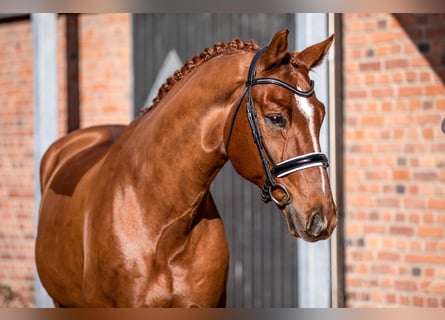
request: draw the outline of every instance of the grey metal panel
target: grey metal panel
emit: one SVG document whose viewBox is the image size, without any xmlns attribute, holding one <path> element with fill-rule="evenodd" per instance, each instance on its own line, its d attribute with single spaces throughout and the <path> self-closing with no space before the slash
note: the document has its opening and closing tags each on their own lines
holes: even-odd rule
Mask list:
<svg viewBox="0 0 445 320">
<path fill-rule="evenodd" d="M 215 43 L 219 41 L 229 41 L 238 37 L 244 40 L 255 39 L 262 46 L 266 45 L 277 30 L 284 28 L 294 29 L 293 15 L 289 14 L 208 14 L 133 14 L 133 38 L 134 48 L 133 53 L 135 80 L 135 92 L 134 103 L 136 110 L 142 106 L 147 91 L 151 86 L 166 54 L 171 48 L 175 48 L 184 62 L 207 47 L 211 47 Z M 293 46 L 294 42 L 290 36 L 290 45 Z"/>
<path fill-rule="evenodd" d="M 261 203 L 259 188 L 244 180 L 234 171 L 229 162 L 217 176 L 211 188 L 217 206 L 222 215 L 226 230 L 231 254 L 228 284 L 228 307 L 298 307 L 297 240 L 288 235 L 286 222 L 274 205 Z M 291 34 L 295 33 L 295 14 L 133 14 L 133 32 L 134 46 L 133 50 L 134 68 L 134 102 L 136 111 L 141 107 L 155 79 L 163 60 L 170 49 L 175 48 L 182 61 L 186 61 L 207 47 L 212 47 L 214 43 L 221 41 L 227 42 L 235 38 L 244 40 L 255 39 L 261 47 L 267 45 L 275 33 L 284 28 L 291 30 Z M 294 38 L 290 36 L 290 48 L 294 48 Z"/>
</svg>

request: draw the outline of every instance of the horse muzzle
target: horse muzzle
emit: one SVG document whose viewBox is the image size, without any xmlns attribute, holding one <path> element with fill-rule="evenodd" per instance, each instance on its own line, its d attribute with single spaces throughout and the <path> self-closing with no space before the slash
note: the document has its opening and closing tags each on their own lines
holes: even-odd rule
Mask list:
<svg viewBox="0 0 445 320">
<path fill-rule="evenodd" d="M 289 232 L 292 236 L 297 237 L 309 242 L 314 242 L 327 239 L 331 235 L 337 224 L 336 208 L 315 209 L 306 214 L 297 211 L 293 205 L 290 202 L 284 209 Z"/>
</svg>

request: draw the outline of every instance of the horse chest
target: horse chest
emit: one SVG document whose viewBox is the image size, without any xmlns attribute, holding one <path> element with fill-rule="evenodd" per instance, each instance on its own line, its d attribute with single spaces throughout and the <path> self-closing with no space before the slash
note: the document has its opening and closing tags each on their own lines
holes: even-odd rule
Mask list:
<svg viewBox="0 0 445 320">
<path fill-rule="evenodd" d="M 219 305 L 222 297 L 225 293 L 229 256 L 227 243 L 220 219 L 211 220 L 210 232 L 199 232 L 200 224 L 195 227 L 197 232 L 188 239 L 187 244 L 181 252 L 172 257 L 162 270 L 157 276 L 156 286 L 147 285 L 147 297 L 146 301 L 149 303 L 154 293 L 160 289 L 165 293 L 165 306 L 186 307 L 196 306 L 205 307 L 214 307 Z M 209 221 L 205 221 L 207 230 Z M 158 286 L 162 283 L 162 289 Z"/>
<path fill-rule="evenodd" d="M 127 240 L 113 247 L 110 244 L 100 256 L 96 256 L 97 261 L 91 264 L 92 269 L 86 274 L 87 278 L 85 282 L 88 286 L 99 286 L 86 291 L 92 294 L 85 299 L 91 301 L 92 305 L 107 305 L 131 307 L 189 307 L 193 306 L 212 307 L 219 305 L 222 296 L 225 292 L 228 266 L 228 248 L 222 223 L 220 219 L 204 220 L 195 225 L 193 230 L 186 239 L 180 239 L 183 244 L 177 248 L 174 244 L 175 236 L 166 231 L 156 244 L 152 244 L 150 252 L 144 252 L 144 246 L 129 245 Z M 115 251 L 119 246 L 120 252 Z"/>
</svg>

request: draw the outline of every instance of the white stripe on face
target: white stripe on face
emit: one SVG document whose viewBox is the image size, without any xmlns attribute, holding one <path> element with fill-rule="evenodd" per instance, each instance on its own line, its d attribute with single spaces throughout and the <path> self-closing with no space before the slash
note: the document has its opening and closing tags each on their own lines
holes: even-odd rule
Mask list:
<svg viewBox="0 0 445 320">
<path fill-rule="evenodd" d="M 298 108 L 303 115 L 306 119 L 308 123 L 309 130 L 311 137 L 311 139 L 313 144 L 314 152 L 321 152 L 318 144 L 317 137 L 315 133 L 314 114 L 314 107 L 309 101 L 307 98 L 301 97 L 297 95 L 295 95 L 296 103 Z"/>
<path fill-rule="evenodd" d="M 315 132 L 314 115 L 314 106 L 310 103 L 309 99 L 301 96 L 295 95 L 296 103 L 299 110 L 303 115 L 306 119 L 308 123 L 309 133 L 310 131 L 311 139 L 313 144 L 314 152 L 321 152 Z M 323 193 L 326 193 L 326 184 L 324 172 L 322 167 L 320 167 L 320 172 L 322 185 L 322 189 Z"/>
</svg>

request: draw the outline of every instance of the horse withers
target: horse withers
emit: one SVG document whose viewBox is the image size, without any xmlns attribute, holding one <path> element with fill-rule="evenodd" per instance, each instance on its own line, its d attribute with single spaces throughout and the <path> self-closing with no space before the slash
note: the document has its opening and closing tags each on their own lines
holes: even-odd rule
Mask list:
<svg viewBox="0 0 445 320">
<path fill-rule="evenodd" d="M 317 100 L 308 72 L 321 63 L 333 40 L 333 36 L 300 52 L 288 52 L 287 29 L 276 33 L 267 48 L 260 49 L 255 42 L 236 39 L 228 43 L 218 43 L 191 59 L 161 87 L 153 105 L 127 126 L 104 125 L 77 130 L 58 140 L 50 147 L 42 159 L 40 175 L 42 190 L 36 247 L 36 264 L 41 281 L 57 306 L 80 307 L 210 307 L 225 305 L 229 253 L 223 223 L 209 191 L 210 184 L 228 159 L 240 175 L 260 187 L 262 200 L 274 202 L 286 220 L 290 234 L 311 242 L 328 238 L 336 226 L 337 218 L 327 172 L 328 159 L 320 150 L 319 133 L 325 112 L 323 104 Z"/>
</svg>

